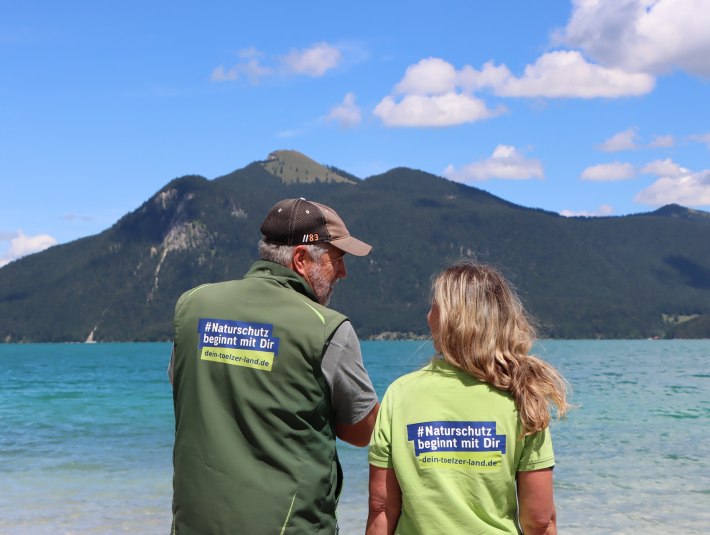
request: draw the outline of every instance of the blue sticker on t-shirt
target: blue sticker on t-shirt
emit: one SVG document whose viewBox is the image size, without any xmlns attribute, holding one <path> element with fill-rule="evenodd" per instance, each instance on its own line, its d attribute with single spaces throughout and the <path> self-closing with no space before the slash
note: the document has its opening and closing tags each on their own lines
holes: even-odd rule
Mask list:
<svg viewBox="0 0 710 535">
<path fill-rule="evenodd" d="M 466 421 L 431 421 L 411 424 L 407 425 L 408 440 L 413 442 L 417 458 L 421 453 L 444 452 L 499 452 L 505 455 L 506 449 L 506 435 L 496 435 L 496 422 Z"/>
</svg>

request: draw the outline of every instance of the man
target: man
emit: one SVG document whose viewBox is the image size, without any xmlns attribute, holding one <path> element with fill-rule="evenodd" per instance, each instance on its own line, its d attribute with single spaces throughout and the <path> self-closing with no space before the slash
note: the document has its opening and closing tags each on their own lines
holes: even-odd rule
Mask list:
<svg viewBox="0 0 710 535">
<path fill-rule="evenodd" d="M 337 533 L 335 508 L 343 480 L 335 446 L 335 437 L 362 448 L 368 444 L 380 404 L 362 362 L 358 339 L 347 317 L 326 307 L 338 280 L 346 277 L 344 255 L 367 256 L 372 247 L 351 236 L 334 209 L 301 198 L 280 201 L 271 209 L 261 227 L 260 257 L 243 279 L 200 286 L 183 294 L 176 303 L 174 345 L 171 369 L 176 425 L 174 452 L 173 534 L 237 533 L 251 535 Z"/>
</svg>

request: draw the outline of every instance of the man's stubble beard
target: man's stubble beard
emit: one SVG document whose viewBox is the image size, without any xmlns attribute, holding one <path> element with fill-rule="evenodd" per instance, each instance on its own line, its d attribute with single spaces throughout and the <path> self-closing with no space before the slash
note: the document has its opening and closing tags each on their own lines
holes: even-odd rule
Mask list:
<svg viewBox="0 0 710 535">
<path fill-rule="evenodd" d="M 321 305 L 326 306 L 328 305 L 332 296 L 337 279 L 331 282 L 327 280 L 320 265 L 314 264 L 309 274 L 310 283 L 318 301 Z"/>
</svg>

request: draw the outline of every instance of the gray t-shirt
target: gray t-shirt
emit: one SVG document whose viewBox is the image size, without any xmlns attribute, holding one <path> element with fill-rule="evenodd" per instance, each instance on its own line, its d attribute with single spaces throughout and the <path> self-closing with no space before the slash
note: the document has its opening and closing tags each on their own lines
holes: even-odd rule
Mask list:
<svg viewBox="0 0 710 535">
<path fill-rule="evenodd" d="M 339 326 L 334 333 L 323 357 L 321 367 L 330 390 L 335 422 L 339 424 L 356 424 L 369 414 L 378 401 L 377 395 L 367 372 L 364 367 L 358 338 L 350 322 L 346 321 Z"/>
<path fill-rule="evenodd" d="M 329 387 L 334 414 L 335 423 L 348 425 L 357 423 L 367 416 L 377 403 L 377 395 L 367 372 L 364 367 L 358 338 L 350 322 L 346 321 L 337 328 L 330 341 L 323 357 L 321 365 L 324 376 Z M 173 382 L 174 348 L 167 371 L 171 383 Z"/>
</svg>

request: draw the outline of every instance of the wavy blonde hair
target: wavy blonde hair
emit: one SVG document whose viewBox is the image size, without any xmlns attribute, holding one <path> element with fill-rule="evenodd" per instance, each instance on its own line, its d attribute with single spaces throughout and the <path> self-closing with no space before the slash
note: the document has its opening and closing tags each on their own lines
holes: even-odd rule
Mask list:
<svg viewBox="0 0 710 535">
<path fill-rule="evenodd" d="M 535 339 L 535 329 L 516 293 L 502 275 L 492 267 L 470 262 L 461 262 L 452 265 L 435 277 L 432 288 L 432 306 L 438 308 L 438 326 L 432 334 L 435 349 L 447 362 L 472 376 L 512 395 L 521 420 L 524 435 L 530 435 L 545 429 L 549 424 L 551 416 L 551 405 L 556 405 L 558 417 L 564 416 L 568 408 L 567 397 L 568 386 L 565 380 L 551 365 L 529 353 Z"/>
</svg>

